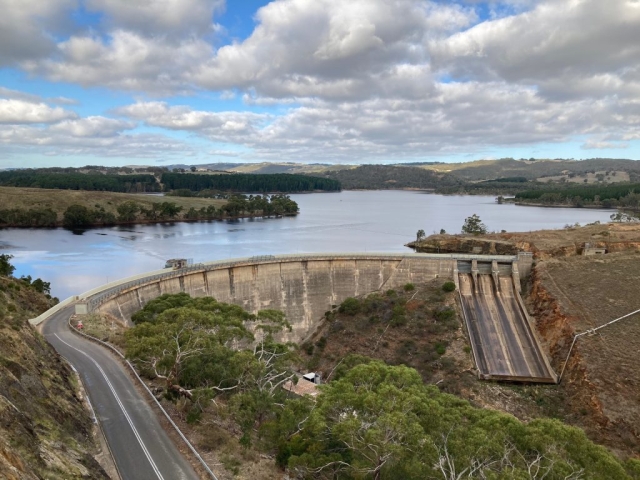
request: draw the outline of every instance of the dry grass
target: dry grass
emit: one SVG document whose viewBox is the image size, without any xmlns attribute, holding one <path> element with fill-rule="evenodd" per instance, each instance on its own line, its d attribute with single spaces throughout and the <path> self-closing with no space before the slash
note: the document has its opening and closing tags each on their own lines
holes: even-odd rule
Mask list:
<svg viewBox="0 0 640 480">
<path fill-rule="evenodd" d="M 427 165 L 419 165 L 419 167 L 424 169 L 431 170 L 441 173 L 454 172 L 458 170 L 475 167 L 488 166 L 493 165 L 499 162 L 498 160 L 478 160 L 474 161 L 461 163 L 450 163 Z M 521 162 L 525 164 L 529 162 Z"/>
<path fill-rule="evenodd" d="M 457 293 L 444 293 L 441 288 L 444 280 L 440 279 L 423 284 L 415 285 L 415 290 L 404 291 L 400 289 L 392 294 L 373 294 L 361 299 L 361 311 L 355 315 L 337 312 L 330 316 L 302 349 L 301 354 L 308 370 L 321 372 L 325 378 L 344 357 L 352 353 L 382 360 L 389 364 L 405 364 L 418 370 L 426 382 L 435 383 L 470 368 L 470 353 L 457 357 L 467 343 L 455 306 Z M 451 317 L 439 320 L 434 313 L 443 309 L 451 310 Z"/>
<path fill-rule="evenodd" d="M 573 255 L 579 252 L 585 242 L 604 245 L 611 251 L 621 251 L 640 247 L 640 223 L 609 223 L 607 224 L 598 224 L 575 228 L 512 233 L 491 234 L 475 237 L 479 240 L 495 240 L 511 242 L 522 249 L 538 252 L 540 257 Z"/>
<path fill-rule="evenodd" d="M 537 179 L 537 181 L 546 183 L 551 182 L 557 182 L 563 179 L 568 183 L 585 184 L 593 184 L 598 183 L 597 175 L 599 174 L 604 175 L 603 183 L 611 183 L 630 182 L 630 176 L 628 172 L 620 171 L 612 171 L 606 176 L 607 171 L 602 171 L 597 171 L 594 173 L 588 173 L 571 177 L 568 175 L 564 175 L 541 177 Z"/>
<path fill-rule="evenodd" d="M 98 314 L 88 314 L 90 315 L 73 316 L 71 324 L 75 326 L 79 320 L 83 322 L 83 327 L 82 332 L 89 335 L 116 346 L 120 351 L 124 351 L 125 347 L 125 343 L 124 334 L 127 328 L 118 321 L 112 318 L 107 318 L 107 316 Z"/>
<path fill-rule="evenodd" d="M 6 209 L 17 208 L 27 209 L 37 207 L 50 208 L 60 215 L 72 204 L 78 204 L 92 209 L 97 205 L 103 206 L 108 211 L 117 214 L 117 206 L 128 201 L 134 201 L 148 209 L 152 204 L 168 201 L 183 207 L 184 212 L 193 207 L 198 209 L 212 205 L 218 208 L 225 204 L 226 200 L 188 197 L 166 197 L 159 195 L 118 193 L 113 192 L 91 191 L 61 190 L 30 188 L 0 187 L 0 208 Z"/>
<path fill-rule="evenodd" d="M 592 335 L 585 335 L 577 341 L 576 352 L 580 355 L 588 379 L 602 407 L 603 413 L 610 422 L 603 431 L 610 441 L 622 448 L 636 449 L 640 442 L 640 357 L 640 313 L 605 328 Z M 546 262 L 546 274 L 542 278 L 544 286 L 559 302 L 564 311 L 576 319 L 574 326 L 576 334 L 601 325 L 640 308 L 640 253 L 620 253 L 594 257 L 569 257 Z"/>
</svg>

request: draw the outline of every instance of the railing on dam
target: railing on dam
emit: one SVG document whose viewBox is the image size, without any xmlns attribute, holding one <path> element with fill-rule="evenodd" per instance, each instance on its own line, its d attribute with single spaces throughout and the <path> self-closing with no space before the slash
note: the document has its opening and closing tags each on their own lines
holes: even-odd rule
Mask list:
<svg viewBox="0 0 640 480">
<path fill-rule="evenodd" d="M 481 262 L 490 262 L 495 260 L 501 263 L 510 263 L 518 260 L 518 255 L 481 255 L 452 253 L 448 254 L 418 253 L 362 253 L 320 253 L 298 254 L 268 255 L 230 259 L 188 265 L 187 267 L 175 270 L 165 269 L 146 273 L 106 284 L 64 301 L 65 306 L 77 301 L 86 302 L 89 311 L 93 311 L 106 301 L 131 288 L 168 279 L 182 277 L 192 272 L 207 271 L 240 266 L 274 263 L 329 260 L 357 260 L 376 259 L 401 260 L 405 258 L 449 260 L 477 260 Z M 48 311 L 35 319 L 30 322 L 36 326 L 54 312 Z"/>
</svg>

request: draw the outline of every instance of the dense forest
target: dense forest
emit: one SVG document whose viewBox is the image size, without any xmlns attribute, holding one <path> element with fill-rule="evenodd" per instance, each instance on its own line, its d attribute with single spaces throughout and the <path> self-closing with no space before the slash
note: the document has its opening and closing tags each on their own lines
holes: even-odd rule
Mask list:
<svg viewBox="0 0 640 480">
<path fill-rule="evenodd" d="M 474 407 L 467 402 L 424 383 L 418 371 L 404 365 L 393 366 L 362 356 L 347 355 L 332 373 L 331 381 L 322 386 L 316 397 L 290 397 L 282 386 L 288 381 L 297 381 L 295 345 L 276 342 L 274 334 L 290 327 L 282 313 L 274 310 L 263 310 L 253 316 L 238 306 L 218 302 L 212 298 L 192 298 L 182 293 L 157 297 L 131 318 L 136 325 L 125 333 L 127 357 L 140 368 L 143 375 L 163 383 L 166 397 L 186 407 L 188 423 L 198 424 L 205 414 L 225 419 L 224 424 L 208 421 L 206 432 L 215 439 L 221 436 L 215 429 L 226 428 L 238 435 L 240 445 L 267 453 L 291 478 L 336 480 L 373 479 L 477 478 L 618 479 L 637 478 L 640 463 L 632 459 L 624 464 L 606 449 L 591 442 L 581 430 L 551 419 L 537 419 L 524 423 L 511 416 L 493 410 Z M 346 311 L 351 307 L 350 303 L 340 306 Z"/>
<path fill-rule="evenodd" d="M 515 201 L 522 203 L 535 203 L 551 205 L 596 206 L 601 206 L 605 208 L 617 207 L 635 209 L 640 208 L 640 184 L 610 184 L 608 185 L 599 185 L 572 187 L 550 187 L 520 192 L 515 195 Z"/>
<path fill-rule="evenodd" d="M 163 173 L 161 180 L 166 190 L 185 189 L 194 191 L 207 190 L 214 190 L 232 192 L 259 193 L 278 192 L 299 192 L 322 191 L 333 192 L 342 190 L 339 181 L 303 175 L 281 174 L 212 174 L 180 173 Z"/>
<path fill-rule="evenodd" d="M 156 192 L 162 190 L 154 176 L 149 174 L 131 174 L 127 175 L 111 174 L 105 174 L 97 172 L 85 173 L 72 172 L 60 173 L 49 171 L 29 170 L 0 171 L 0 186 L 25 187 L 51 189 L 63 189 L 97 191 L 105 191 L 129 193 Z"/>
<path fill-rule="evenodd" d="M 454 187 L 460 186 L 463 182 L 448 174 L 441 174 L 433 171 L 415 167 L 403 167 L 380 165 L 364 165 L 353 169 L 333 170 L 317 174 L 319 176 L 339 181 L 344 189 L 435 189 L 439 187 L 449 186 Z"/>
</svg>

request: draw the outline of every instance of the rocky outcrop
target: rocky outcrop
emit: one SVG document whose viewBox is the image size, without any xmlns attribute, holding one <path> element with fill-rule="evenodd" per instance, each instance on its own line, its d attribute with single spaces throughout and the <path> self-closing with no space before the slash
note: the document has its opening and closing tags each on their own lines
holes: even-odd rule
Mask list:
<svg viewBox="0 0 640 480">
<path fill-rule="evenodd" d="M 94 426 L 80 393 L 75 373 L 44 339 L 41 335 L 28 324 L 27 319 L 42 312 L 50 306 L 49 300 L 20 281 L 0 276 L 0 479 L 36 479 L 109 478 L 95 459 Z"/>
<path fill-rule="evenodd" d="M 530 251 L 523 248 L 519 248 L 516 244 L 512 242 L 472 236 L 432 235 L 423 240 L 412 242 L 406 245 L 420 253 L 460 253 L 477 254 L 500 255 L 514 255 L 521 251 Z"/>
</svg>

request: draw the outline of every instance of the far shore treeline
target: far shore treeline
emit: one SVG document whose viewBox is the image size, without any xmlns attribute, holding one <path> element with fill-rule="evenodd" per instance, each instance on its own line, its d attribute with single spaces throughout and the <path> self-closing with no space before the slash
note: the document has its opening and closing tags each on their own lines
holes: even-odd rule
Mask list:
<svg viewBox="0 0 640 480">
<path fill-rule="evenodd" d="M 125 175 L 111 174 L 103 174 L 98 172 L 86 173 L 65 172 L 61 173 L 44 170 L 14 170 L 0 172 L 0 186 L 23 187 L 33 188 L 79 190 L 94 191 L 105 191 L 127 193 L 142 193 L 161 192 L 161 186 L 157 181 L 155 176 L 150 174 L 129 174 Z"/>
<path fill-rule="evenodd" d="M 219 192 L 250 193 L 287 193 L 321 191 L 341 191 L 340 181 L 311 176 L 294 174 L 238 174 L 234 173 L 220 174 L 170 173 L 166 172 L 159 176 L 147 173 L 105 173 L 94 170 L 88 172 L 72 171 L 60 171 L 56 169 L 24 169 L 24 170 L 0 171 L 0 186 L 52 189 L 119 192 L 124 193 L 149 193 L 185 189 L 193 191 L 208 190 L 215 190 Z"/>
<path fill-rule="evenodd" d="M 515 194 L 515 203 L 523 203 L 549 205 L 562 205 L 579 207 L 584 206 L 597 206 L 605 208 L 622 207 L 620 208 L 636 209 L 640 208 L 640 184 L 610 184 L 606 185 L 600 185 L 569 187 L 550 187 L 523 191 Z"/>
<path fill-rule="evenodd" d="M 261 193 L 276 192 L 287 192 L 328 191 L 333 192 L 341 190 L 341 183 L 336 180 L 303 175 L 291 174 L 200 174 L 164 173 L 161 178 L 166 190 L 187 189 L 192 191 L 213 190 L 232 192 L 257 192 Z"/>
</svg>

